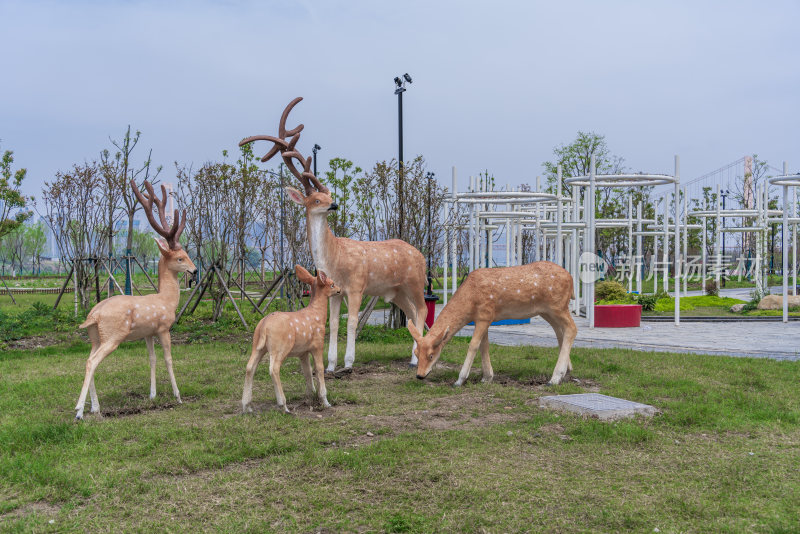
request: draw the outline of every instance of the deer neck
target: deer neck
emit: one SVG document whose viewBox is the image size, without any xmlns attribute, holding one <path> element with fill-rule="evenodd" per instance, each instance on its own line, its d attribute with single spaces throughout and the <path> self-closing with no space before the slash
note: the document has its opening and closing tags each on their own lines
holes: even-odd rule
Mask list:
<svg viewBox="0 0 800 534">
<path fill-rule="evenodd" d="M 473 307 L 466 297 L 461 296 L 461 299 L 457 292 L 454 296 L 442 310 L 436 319 L 428 334 L 436 336 L 444 332 L 448 332 L 441 343 L 446 343 L 460 331 L 466 324 L 474 319 Z"/>
<path fill-rule="evenodd" d="M 176 308 L 179 302 L 179 285 L 176 273 L 167 268 L 167 260 L 162 256 L 159 261 L 158 268 L 158 297 L 164 301 L 165 305 L 171 306 L 171 309 Z"/>
<path fill-rule="evenodd" d="M 324 317 L 327 313 L 328 297 L 320 294 L 321 291 L 318 287 L 308 306 L 307 305 L 307 309 L 317 312 L 321 311 Z"/>
<path fill-rule="evenodd" d="M 337 244 L 336 239 L 329 227 L 327 219 L 327 212 L 313 214 L 307 213 L 307 231 L 312 257 L 317 268 L 331 274 L 331 265 L 336 262 Z"/>
</svg>

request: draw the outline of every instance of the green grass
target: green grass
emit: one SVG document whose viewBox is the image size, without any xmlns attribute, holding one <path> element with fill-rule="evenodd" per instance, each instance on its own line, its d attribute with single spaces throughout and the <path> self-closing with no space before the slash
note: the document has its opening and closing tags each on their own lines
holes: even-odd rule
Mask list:
<svg viewBox="0 0 800 534">
<path fill-rule="evenodd" d="M 144 343 L 126 343 L 100 365 L 95 379 L 104 416 L 73 424 L 73 409 L 80 387 L 89 346 L 81 340 L 34 350 L 5 350 L 0 355 L 0 531 L 281 531 L 491 532 L 536 531 L 635 532 L 797 531 L 800 505 L 800 363 L 614 350 L 573 349 L 574 379 L 555 387 L 543 385 L 555 364 L 555 349 L 491 346 L 496 383 L 481 384 L 479 363 L 464 388 L 451 388 L 466 350 L 466 339 L 456 338 L 444 348 L 443 363 L 422 382 L 406 366 L 411 343 L 407 333 L 370 328 L 358 344 L 355 373 L 327 381 L 332 408 L 325 411 L 303 400 L 304 385 L 296 361 L 288 361 L 281 375 L 292 416 L 277 412 L 266 363 L 258 369 L 254 391 L 255 415 L 238 415 L 245 365 L 250 349 L 249 333 L 230 331 L 227 341 L 174 344 L 175 372 L 185 404 L 174 404 L 161 358 L 158 364 L 158 398 L 150 402 L 148 366 Z M 595 391 L 655 405 L 662 413 L 653 418 L 606 423 L 539 409 L 536 399 L 543 394 Z"/>
</svg>

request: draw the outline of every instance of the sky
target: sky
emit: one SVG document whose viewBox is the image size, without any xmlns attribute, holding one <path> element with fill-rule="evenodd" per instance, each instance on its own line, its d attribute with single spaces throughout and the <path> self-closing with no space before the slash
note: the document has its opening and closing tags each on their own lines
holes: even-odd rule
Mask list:
<svg viewBox="0 0 800 534">
<path fill-rule="evenodd" d="M 294 109 L 288 125 L 306 124 L 298 147 L 305 156 L 318 143 L 320 175 L 331 157 L 345 157 L 364 168 L 397 156 L 397 106 L 393 78 L 407 72 L 414 78 L 404 96 L 404 150 L 406 159 L 422 154 L 439 181 L 449 187 L 453 165 L 463 191 L 470 176 L 488 169 L 500 186 L 533 183 L 557 145 L 571 142 L 579 130 L 604 134 L 611 152 L 622 157 L 631 172 L 673 173 L 674 154 L 680 155 L 683 182 L 753 153 L 777 167 L 788 159 L 791 173 L 800 169 L 800 41 L 797 37 L 800 2 L 598 1 L 309 1 L 85 1 L 53 2 L 0 0 L 0 150 L 14 150 L 15 166 L 29 169 L 23 192 L 39 197 L 43 182 L 76 163 L 95 159 L 130 127 L 143 133 L 133 159 L 141 162 L 150 148 L 154 162 L 163 166 L 162 179 L 174 182 L 174 162 L 196 166 L 220 158 L 224 149 L 235 155 L 239 139 L 254 134 L 275 134 L 281 110 L 297 95 L 306 99 Z"/>
</svg>

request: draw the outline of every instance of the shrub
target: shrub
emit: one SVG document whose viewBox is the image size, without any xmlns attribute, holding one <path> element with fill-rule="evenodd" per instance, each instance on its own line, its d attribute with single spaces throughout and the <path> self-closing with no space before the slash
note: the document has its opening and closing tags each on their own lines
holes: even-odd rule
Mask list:
<svg viewBox="0 0 800 534">
<path fill-rule="evenodd" d="M 595 296 L 597 300 L 608 301 L 624 301 L 628 299 L 627 293 L 624 287 L 619 282 L 612 280 L 605 280 L 595 284 Z"/>
<path fill-rule="evenodd" d="M 642 311 L 652 311 L 655 309 L 656 303 L 658 299 L 656 295 L 638 295 L 635 299 L 636 303 L 642 306 Z"/>
</svg>

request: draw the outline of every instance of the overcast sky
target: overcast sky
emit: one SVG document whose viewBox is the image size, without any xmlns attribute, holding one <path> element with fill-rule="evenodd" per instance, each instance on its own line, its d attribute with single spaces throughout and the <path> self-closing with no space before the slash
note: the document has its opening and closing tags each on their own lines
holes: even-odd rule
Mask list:
<svg viewBox="0 0 800 534">
<path fill-rule="evenodd" d="M 414 79 L 404 96 L 405 158 L 422 153 L 439 180 L 449 186 L 451 166 L 457 166 L 462 191 L 468 176 L 488 168 L 500 185 L 533 182 L 556 145 L 572 141 L 579 129 L 604 134 L 613 153 L 623 156 L 631 171 L 672 172 L 673 154 L 680 154 L 682 180 L 688 180 L 754 152 L 778 168 L 787 159 L 793 173 L 800 168 L 800 38 L 800 2 L 741 2 L 597 2 L 268 1 L 195 1 L 189 2 L 107 1 L 38 2 L 0 0 L 0 144 L 15 152 L 16 164 L 30 170 L 24 192 L 39 196 L 42 182 L 77 162 L 94 159 L 130 126 L 143 132 L 138 159 L 151 147 L 167 181 L 174 179 L 174 161 L 195 166 L 220 157 L 223 149 L 234 151 L 241 137 L 275 133 L 280 112 L 294 96 L 305 96 L 289 121 L 306 123 L 299 149 L 307 156 L 318 142 L 322 169 L 331 157 L 347 157 L 363 168 L 397 155 L 397 101 L 392 78 L 407 71 Z"/>
</svg>

